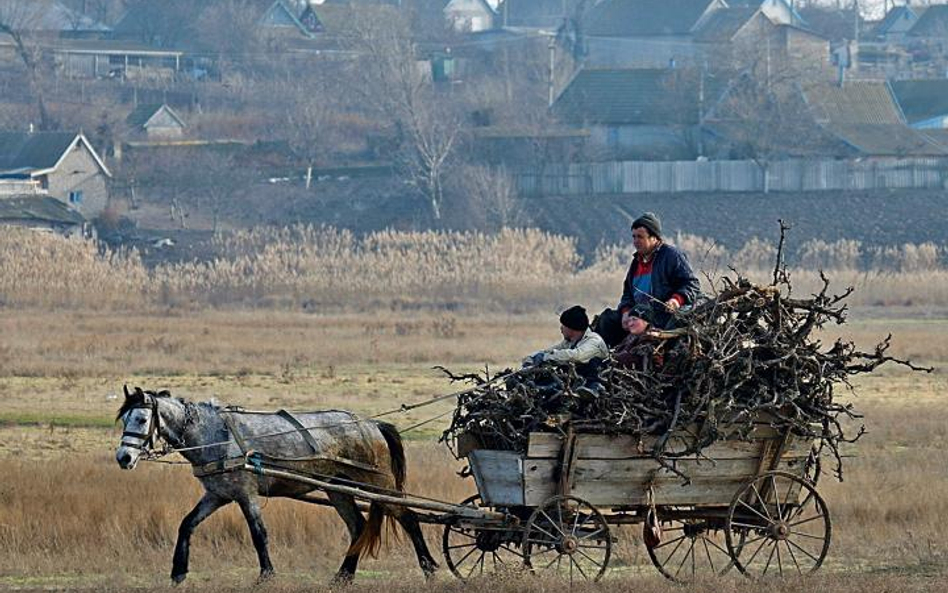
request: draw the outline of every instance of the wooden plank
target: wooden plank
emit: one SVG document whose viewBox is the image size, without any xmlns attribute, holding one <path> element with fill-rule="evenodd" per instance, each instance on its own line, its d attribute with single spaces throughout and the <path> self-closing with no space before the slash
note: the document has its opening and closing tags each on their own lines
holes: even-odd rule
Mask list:
<svg viewBox="0 0 948 593">
<path fill-rule="evenodd" d="M 576 460 L 572 493 L 598 506 L 621 506 L 646 504 L 649 484 L 654 488 L 656 505 L 728 505 L 741 486 L 756 476 L 758 460 L 753 458 L 716 461 L 675 460 L 675 467 L 693 479 L 689 485 L 683 485 L 680 477 L 651 459 L 601 460 Z M 557 483 L 554 479 L 559 461 L 554 459 L 525 459 L 523 463 L 524 505 L 535 506 L 557 493 Z M 797 474 L 802 472 L 803 458 L 783 460 L 777 468 Z"/>
<path fill-rule="evenodd" d="M 651 458 L 650 452 L 657 438 L 653 436 L 640 438 L 629 435 L 614 436 L 591 434 L 579 434 L 576 441 L 577 459 L 624 459 Z M 718 441 L 702 450 L 703 456 L 713 459 L 738 459 L 751 458 L 760 459 L 764 443 L 773 439 L 754 441 L 744 441 L 738 440 Z M 527 458 L 560 458 L 563 439 L 558 433 L 531 433 L 529 436 L 527 454 Z M 781 457 L 788 458 L 800 457 L 808 453 L 811 443 L 805 440 L 794 438 Z"/>
<path fill-rule="evenodd" d="M 523 505 L 523 483 L 520 454 L 513 451 L 501 451 L 480 449 L 469 452 L 468 459 L 480 495 L 484 503 L 488 505 Z"/>
</svg>

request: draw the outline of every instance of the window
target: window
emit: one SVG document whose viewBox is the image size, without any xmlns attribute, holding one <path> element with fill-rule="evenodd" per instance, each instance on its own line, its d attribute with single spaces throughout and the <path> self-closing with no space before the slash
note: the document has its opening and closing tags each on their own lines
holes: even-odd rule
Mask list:
<svg viewBox="0 0 948 593">
<path fill-rule="evenodd" d="M 70 204 L 78 204 L 82 203 L 83 197 L 83 191 L 73 191 L 69 193 L 68 200 Z"/>
</svg>

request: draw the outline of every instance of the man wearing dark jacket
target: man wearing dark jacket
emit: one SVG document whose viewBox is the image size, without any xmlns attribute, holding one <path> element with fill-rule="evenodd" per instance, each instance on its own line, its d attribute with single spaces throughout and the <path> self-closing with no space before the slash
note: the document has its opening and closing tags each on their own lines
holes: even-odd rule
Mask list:
<svg viewBox="0 0 948 593">
<path fill-rule="evenodd" d="M 636 251 L 623 285 L 623 293 L 618 308 L 624 319 L 636 305 L 650 307 L 653 312 L 654 325 L 661 328 L 667 327 L 673 312 L 685 305 L 694 303 L 700 291 L 700 284 L 692 270 L 684 253 L 674 247 L 663 242 L 661 222 L 655 214 L 647 212 L 632 223 L 633 242 Z"/>
</svg>

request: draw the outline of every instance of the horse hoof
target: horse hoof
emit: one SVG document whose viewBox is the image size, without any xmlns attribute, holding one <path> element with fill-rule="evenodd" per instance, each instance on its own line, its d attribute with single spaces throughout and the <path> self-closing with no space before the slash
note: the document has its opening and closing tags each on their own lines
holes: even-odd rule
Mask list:
<svg viewBox="0 0 948 593">
<path fill-rule="evenodd" d="M 172 586 L 177 586 L 184 582 L 187 577 L 187 573 L 181 573 L 183 574 L 172 575 L 171 578 L 172 582 Z"/>
<path fill-rule="evenodd" d="M 257 585 L 263 584 L 273 579 L 275 575 L 275 571 L 271 570 L 262 571 L 259 576 L 256 582 Z"/>
<path fill-rule="evenodd" d="M 354 575 L 346 573 L 337 573 L 334 577 L 330 582 L 329 587 L 345 587 L 349 586 L 353 583 L 354 579 Z"/>
</svg>

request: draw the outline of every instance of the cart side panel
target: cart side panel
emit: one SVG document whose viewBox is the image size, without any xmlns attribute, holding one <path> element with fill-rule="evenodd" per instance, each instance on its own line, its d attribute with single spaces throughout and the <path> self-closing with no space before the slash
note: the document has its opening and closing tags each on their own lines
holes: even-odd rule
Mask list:
<svg viewBox="0 0 948 593">
<path fill-rule="evenodd" d="M 767 437 L 751 441 L 719 441 L 704 449 L 702 457 L 671 458 L 667 461 L 674 469 L 690 478 L 689 484 L 680 475 L 658 463 L 643 446 L 642 440 L 629 436 L 612 436 L 589 434 L 577 435 L 576 443 L 577 453 L 573 468 L 572 493 L 598 506 L 635 506 L 647 504 L 649 487 L 653 488 L 654 500 L 660 505 L 689 505 L 726 506 L 742 485 L 762 472 L 777 469 L 798 475 L 802 473 L 811 444 L 808 440 L 775 438 L 768 432 Z M 534 433 L 529 436 L 528 458 L 523 460 L 524 504 L 531 507 L 540 504 L 548 497 L 557 494 L 557 482 L 554 478 L 560 463 L 562 442 L 558 435 L 547 433 Z"/>
<path fill-rule="evenodd" d="M 487 506 L 518 506 L 523 504 L 524 492 L 522 458 L 519 452 L 479 449 L 470 452 L 468 458 L 473 476 L 483 503 Z"/>
<path fill-rule="evenodd" d="M 579 434 L 576 438 L 576 457 L 580 459 L 652 459 L 651 452 L 655 443 L 655 437 L 639 437 L 624 435 Z M 755 434 L 755 440 L 736 440 L 718 441 L 702 449 L 702 457 L 715 460 L 732 459 L 761 459 L 765 452 L 781 440 L 776 434 L 765 436 Z M 529 435 L 527 458 L 560 458 L 563 439 L 559 434 L 534 432 Z M 781 457 L 798 457 L 807 455 L 811 446 L 809 441 L 802 439 L 791 439 Z"/>
</svg>

